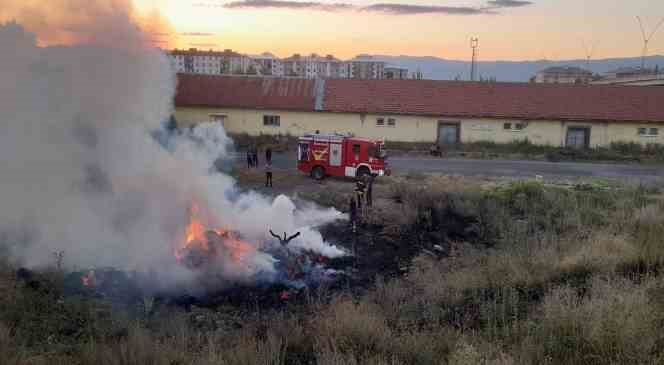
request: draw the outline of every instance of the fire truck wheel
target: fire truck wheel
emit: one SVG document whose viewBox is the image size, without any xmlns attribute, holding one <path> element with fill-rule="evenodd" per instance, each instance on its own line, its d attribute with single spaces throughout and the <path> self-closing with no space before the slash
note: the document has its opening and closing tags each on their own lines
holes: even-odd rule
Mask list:
<svg viewBox="0 0 664 365">
<path fill-rule="evenodd" d="M 324 168 L 320 166 L 316 166 L 312 171 L 312 177 L 316 180 L 321 180 L 324 178 L 325 174 Z"/>
<path fill-rule="evenodd" d="M 368 176 L 371 174 L 370 170 L 366 167 L 363 166 L 358 169 L 356 173 L 356 177 L 361 178 L 363 178 Z"/>
</svg>

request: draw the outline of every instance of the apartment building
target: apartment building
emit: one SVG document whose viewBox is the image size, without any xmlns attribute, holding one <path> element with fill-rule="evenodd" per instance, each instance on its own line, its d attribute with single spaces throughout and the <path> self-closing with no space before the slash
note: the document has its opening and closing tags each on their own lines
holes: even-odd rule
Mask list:
<svg viewBox="0 0 664 365">
<path fill-rule="evenodd" d="M 282 60 L 285 76 L 308 78 L 347 78 L 347 74 L 346 70 L 343 66 L 343 62 L 331 55 L 323 57 L 314 53 L 308 56 L 303 56 L 296 54 Z"/>
<path fill-rule="evenodd" d="M 168 53 L 177 73 L 186 73 L 216 75 L 247 74 L 262 76 L 287 77 L 294 77 L 312 79 L 316 78 L 335 79 L 381 79 L 385 78 L 402 79 L 408 78 L 408 69 L 393 66 L 387 68 L 384 62 L 367 55 L 360 55 L 349 61 L 343 61 L 331 55 L 321 56 L 314 53 L 304 56 L 298 54 L 282 59 L 268 52 L 257 55 L 249 56 L 240 54 L 229 49 L 219 52 L 210 50 L 206 51 L 191 48 L 187 50 L 174 50 Z"/>
<path fill-rule="evenodd" d="M 214 75 L 231 74 L 246 74 L 252 63 L 250 58 L 246 56 L 233 51 L 231 49 L 227 49 L 221 52 L 211 50 L 207 51 L 191 48 L 187 50 L 180 50 L 176 49 L 168 54 L 174 67 L 178 73 L 190 73 Z"/>
<path fill-rule="evenodd" d="M 278 58 L 269 52 L 266 52 L 259 55 L 250 56 L 252 63 L 256 70 L 256 75 L 269 76 L 273 76 L 280 77 L 284 76 L 284 65 L 282 61 Z"/>
<path fill-rule="evenodd" d="M 353 59 L 346 62 L 348 75 L 346 78 L 357 79 L 383 79 L 385 70 L 385 62 L 380 61 L 369 55 L 358 55 Z"/>
<path fill-rule="evenodd" d="M 409 70 L 406 68 L 391 65 L 387 65 L 384 69 L 384 78 L 387 79 L 407 79 L 409 76 Z"/>
<path fill-rule="evenodd" d="M 591 81 L 593 77 L 592 72 L 578 67 L 568 66 L 564 66 L 560 67 L 550 67 L 540 71 L 535 75 L 534 80 L 537 83 L 549 83 L 572 84 L 585 84 Z"/>
</svg>

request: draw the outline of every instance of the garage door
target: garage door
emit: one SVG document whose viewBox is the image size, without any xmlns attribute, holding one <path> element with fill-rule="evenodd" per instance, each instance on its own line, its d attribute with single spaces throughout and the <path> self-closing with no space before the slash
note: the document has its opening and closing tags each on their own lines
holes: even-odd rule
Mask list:
<svg viewBox="0 0 664 365">
<path fill-rule="evenodd" d="M 589 148 L 590 128 L 572 127 L 573 128 L 568 128 L 566 138 L 566 146 L 572 148 L 580 149 Z"/>
<path fill-rule="evenodd" d="M 459 124 L 443 123 L 439 123 L 438 141 L 439 145 L 456 145 L 459 141 Z"/>
</svg>

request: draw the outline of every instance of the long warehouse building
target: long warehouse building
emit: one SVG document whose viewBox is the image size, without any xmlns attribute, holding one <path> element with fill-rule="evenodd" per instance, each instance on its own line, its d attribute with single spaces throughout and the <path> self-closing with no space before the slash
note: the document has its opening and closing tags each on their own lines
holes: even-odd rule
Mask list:
<svg viewBox="0 0 664 365">
<path fill-rule="evenodd" d="M 664 88 L 635 86 L 579 85 L 471 82 L 422 80 L 371 80 L 267 78 L 179 74 L 175 101 L 175 116 L 179 126 L 184 127 L 209 121 L 222 123 L 229 133 L 300 135 L 317 130 L 321 132 L 351 133 L 357 136 L 408 142 L 437 142 L 443 145 L 479 141 L 502 143 L 526 139 L 535 144 L 556 146 L 583 147 L 608 146 L 611 142 L 664 143 Z"/>
</svg>

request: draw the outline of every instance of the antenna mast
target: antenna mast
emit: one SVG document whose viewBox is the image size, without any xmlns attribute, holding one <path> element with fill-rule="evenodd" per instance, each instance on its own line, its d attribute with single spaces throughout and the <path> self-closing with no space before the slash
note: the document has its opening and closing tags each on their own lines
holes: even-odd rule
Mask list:
<svg viewBox="0 0 664 365">
<path fill-rule="evenodd" d="M 591 46 L 589 48 L 584 39 L 582 39 L 582 43 L 585 51 L 586 61 L 586 69 L 590 71 L 590 65 L 591 59 L 595 51 L 597 44 L 597 42 L 592 42 Z"/>
<path fill-rule="evenodd" d="M 645 70 L 645 61 L 648 51 L 648 46 L 649 42 L 653 37 L 664 22 L 664 18 L 662 18 L 649 35 L 647 35 L 641 19 L 638 15 L 637 18 L 643 38 L 643 42 L 644 42 L 641 59 L 641 71 Z"/>
<path fill-rule="evenodd" d="M 471 38 L 472 57 L 471 66 L 470 81 L 475 81 L 476 69 L 476 62 L 478 43 L 478 38 Z"/>
</svg>

